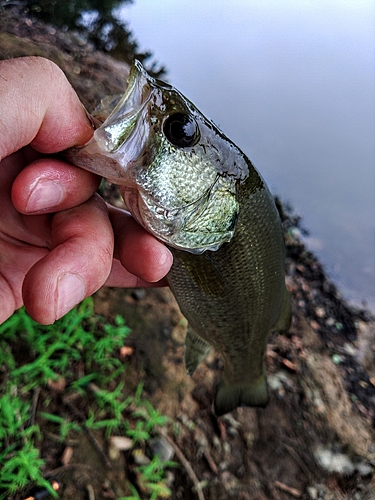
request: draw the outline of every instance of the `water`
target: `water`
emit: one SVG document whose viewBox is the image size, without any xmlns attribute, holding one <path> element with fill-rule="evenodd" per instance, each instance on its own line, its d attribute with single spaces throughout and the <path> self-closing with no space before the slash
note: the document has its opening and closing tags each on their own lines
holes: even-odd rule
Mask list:
<svg viewBox="0 0 375 500">
<path fill-rule="evenodd" d="M 194 102 L 204 113 L 215 121 L 229 137 L 241 147 L 264 176 L 272 191 L 291 204 L 303 218 L 304 225 L 310 232 L 308 245 L 319 257 L 330 275 L 346 297 L 358 303 L 366 302 L 375 312 L 375 176 L 374 172 L 375 158 L 375 2 L 371 0 L 282 0 L 230 0 L 163 0 L 137 0 L 134 5 L 123 9 L 122 14 L 128 21 L 143 50 L 149 49 L 168 70 L 168 80 Z"/>
</svg>

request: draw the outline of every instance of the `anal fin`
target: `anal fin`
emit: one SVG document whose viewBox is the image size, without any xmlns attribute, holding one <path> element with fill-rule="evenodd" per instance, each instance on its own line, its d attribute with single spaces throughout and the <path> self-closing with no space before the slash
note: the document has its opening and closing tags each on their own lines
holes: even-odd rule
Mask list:
<svg viewBox="0 0 375 500">
<path fill-rule="evenodd" d="M 278 319 L 275 325 L 273 326 L 272 331 L 285 332 L 289 329 L 291 322 L 291 300 L 290 295 L 287 289 L 285 287 L 284 292 L 283 301 L 281 311 Z"/>
<path fill-rule="evenodd" d="M 205 358 L 208 354 L 212 348 L 207 342 L 200 337 L 188 326 L 187 335 L 185 341 L 185 364 L 188 375 L 192 375 L 198 366 Z"/>
</svg>

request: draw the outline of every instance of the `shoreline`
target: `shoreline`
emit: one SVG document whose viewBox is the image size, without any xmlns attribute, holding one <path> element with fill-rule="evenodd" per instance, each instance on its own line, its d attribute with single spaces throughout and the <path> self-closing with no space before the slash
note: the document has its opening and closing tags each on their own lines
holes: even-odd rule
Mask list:
<svg viewBox="0 0 375 500">
<path fill-rule="evenodd" d="M 107 389 L 124 386 L 123 400 L 142 383 L 144 397 L 160 412 L 171 420 L 167 435 L 184 454 L 184 462 L 193 469 L 205 498 L 219 500 L 289 500 L 293 496 L 302 500 L 324 499 L 329 500 L 371 500 L 375 486 L 375 317 L 368 309 L 355 306 L 345 299 L 339 288 L 328 276 L 321 262 L 303 241 L 304 228 L 301 218 L 276 197 L 275 201 L 281 217 L 286 241 L 286 282 L 292 297 L 293 320 L 289 332 L 270 334 L 265 360 L 270 389 L 270 402 L 265 409 L 239 408 L 230 414 L 219 418 L 214 415 L 211 404 L 222 369 L 222 360 L 214 351 L 190 378 L 184 367 L 184 342 L 187 325 L 169 288 L 131 289 L 115 289 L 103 288 L 94 295 L 95 310 L 112 325 L 120 314 L 132 331 L 127 342 L 128 356 L 118 380 Z M 119 93 L 123 90 L 128 67 L 104 54 L 95 51 L 72 33 L 64 33 L 21 15 L 17 17 L 9 11 L 0 17 L 0 59 L 28 55 L 40 55 L 53 60 L 63 69 L 85 106 L 92 110 L 103 95 Z M 134 458 L 131 451 L 123 452 L 111 471 L 101 466 L 99 480 L 96 454 L 83 434 L 72 446 L 68 437 L 58 441 L 44 428 L 38 443 L 41 457 L 46 460 L 43 471 L 46 477 L 55 471 L 64 486 L 60 495 L 61 500 L 86 500 L 87 494 L 84 484 L 95 490 L 95 498 L 103 498 L 103 488 L 124 488 L 124 484 L 138 485 L 136 476 L 131 471 Z M 86 417 L 92 410 L 92 397 L 82 385 L 79 393 L 68 385 L 60 391 L 46 384 L 37 387 L 39 407 L 34 416 L 42 424 L 41 410 L 45 401 L 52 402 L 57 417 L 66 418 L 61 401 L 73 394 L 75 403 Z M 181 466 L 172 476 L 170 499 L 195 498 L 193 485 Z M 121 204 L 116 187 L 104 183 L 103 197 L 116 205 Z M 61 466 L 63 453 L 71 445 L 73 457 L 71 466 Z M 107 452 L 108 438 L 98 429 L 97 434 Z M 33 393 L 22 394 L 26 403 L 32 407 Z M 18 493 L 14 500 L 22 500 L 23 496 Z M 74 421 L 74 415 L 69 414 L 69 421 Z M 113 493 L 112 500 L 120 496 Z"/>
</svg>

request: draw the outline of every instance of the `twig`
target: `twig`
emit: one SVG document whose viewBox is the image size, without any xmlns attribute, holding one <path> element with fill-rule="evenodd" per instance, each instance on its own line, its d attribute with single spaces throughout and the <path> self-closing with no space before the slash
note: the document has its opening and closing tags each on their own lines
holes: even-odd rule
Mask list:
<svg viewBox="0 0 375 500">
<path fill-rule="evenodd" d="M 79 419 L 84 430 L 91 443 L 101 458 L 107 468 L 110 469 L 112 468 L 112 464 L 105 453 L 102 447 L 93 434 L 85 422 L 85 417 L 83 413 L 76 408 L 74 404 L 69 401 L 68 398 L 64 398 L 63 402 L 72 412 L 75 417 Z"/>
<path fill-rule="evenodd" d="M 94 471 L 94 469 L 91 465 L 79 463 L 73 463 L 71 464 L 63 465 L 59 467 L 52 470 L 48 471 L 44 474 L 44 477 L 47 478 L 52 476 L 56 477 L 69 470 L 80 469 L 85 469 L 89 471 Z"/>
<path fill-rule="evenodd" d="M 219 470 L 216 464 L 213 459 L 209 450 L 209 446 L 206 438 L 205 436 L 204 429 L 201 425 L 201 430 L 200 432 L 195 434 L 195 440 L 197 443 L 199 447 L 199 454 L 201 451 L 213 473 L 217 476 L 219 475 Z"/>
<path fill-rule="evenodd" d="M 298 367 L 297 363 L 295 363 L 285 358 L 282 358 L 281 360 L 282 364 L 287 367 L 287 368 L 293 372 L 296 372 L 298 369 Z"/>
<path fill-rule="evenodd" d="M 296 498 L 300 498 L 302 495 L 302 493 L 298 490 L 294 488 L 290 487 L 284 483 L 277 481 L 275 481 L 274 484 L 275 487 L 287 493 Z"/>
<path fill-rule="evenodd" d="M 94 489 L 91 484 L 87 484 L 86 487 L 88 494 L 89 500 L 95 500 L 95 496 Z"/>
<path fill-rule="evenodd" d="M 287 452 L 288 452 L 301 468 L 303 470 L 307 477 L 309 477 L 311 472 L 305 464 L 302 459 L 294 449 L 289 445 L 284 442 L 282 444 Z"/>
<path fill-rule="evenodd" d="M 171 439 L 163 429 L 158 429 L 159 434 L 161 434 L 168 442 L 174 450 L 177 456 L 193 483 L 198 496 L 199 500 L 205 500 L 205 499 L 201 485 L 193 469 L 183 453 L 176 443 Z"/>
<path fill-rule="evenodd" d="M 112 465 L 110 461 L 104 451 L 102 447 L 93 434 L 89 428 L 83 422 L 83 427 L 90 441 L 96 450 L 103 461 L 106 467 L 106 468 L 111 469 Z"/>
<path fill-rule="evenodd" d="M 214 474 L 219 475 L 219 471 L 217 466 L 212 457 L 208 449 L 204 449 L 203 453 L 211 469 L 214 473 Z"/>
</svg>

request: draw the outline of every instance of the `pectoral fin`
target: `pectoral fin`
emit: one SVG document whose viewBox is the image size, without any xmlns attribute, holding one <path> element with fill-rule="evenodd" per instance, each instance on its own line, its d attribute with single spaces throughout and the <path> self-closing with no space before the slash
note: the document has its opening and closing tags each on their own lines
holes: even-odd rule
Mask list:
<svg viewBox="0 0 375 500">
<path fill-rule="evenodd" d="M 240 406 L 259 407 L 265 407 L 268 401 L 268 396 L 267 381 L 264 373 L 254 381 L 241 383 L 226 383 L 222 381 L 218 389 L 214 404 L 214 408 L 216 416 L 220 416 L 231 411 Z"/>
<path fill-rule="evenodd" d="M 185 251 L 182 251 L 171 248 L 175 261 L 179 263 L 187 272 L 190 280 L 201 290 L 207 294 L 215 297 L 224 296 L 226 289 L 226 284 L 219 270 L 208 253 L 195 255 Z"/>
<path fill-rule="evenodd" d="M 198 366 L 205 358 L 211 350 L 211 346 L 204 340 L 200 337 L 189 327 L 188 328 L 187 335 L 185 341 L 185 362 L 187 373 L 190 375 L 192 375 Z"/>
<path fill-rule="evenodd" d="M 287 289 L 285 287 L 282 307 L 279 318 L 275 325 L 273 326 L 272 331 L 286 332 L 289 328 L 291 323 L 291 302 L 290 295 Z"/>
</svg>

